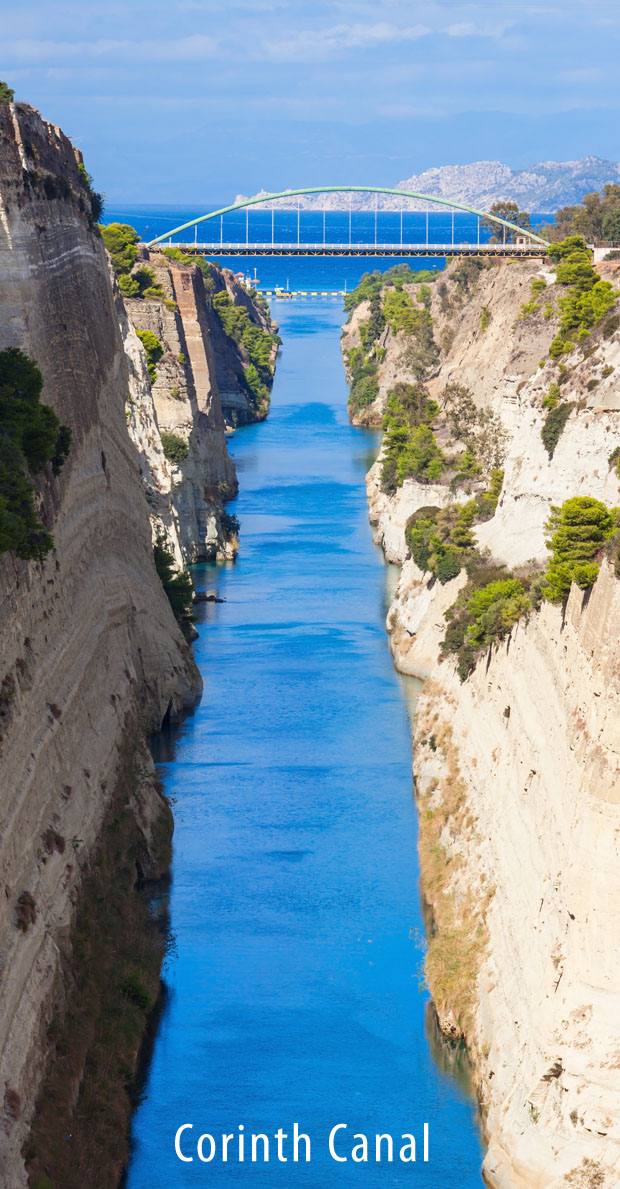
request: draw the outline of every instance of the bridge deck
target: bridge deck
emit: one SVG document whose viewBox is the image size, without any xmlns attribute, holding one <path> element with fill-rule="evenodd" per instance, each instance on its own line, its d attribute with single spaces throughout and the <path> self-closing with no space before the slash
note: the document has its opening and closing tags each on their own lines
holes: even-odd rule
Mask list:
<svg viewBox="0 0 620 1189">
<path fill-rule="evenodd" d="M 519 257 L 545 257 L 546 247 L 537 243 L 517 244 L 391 244 L 375 243 L 371 244 L 275 243 L 187 243 L 171 242 L 158 245 L 160 249 L 167 247 L 177 248 L 187 254 L 214 256 L 280 256 L 303 257 L 309 256 L 340 257 L 413 257 L 488 256 L 512 258 Z"/>
</svg>

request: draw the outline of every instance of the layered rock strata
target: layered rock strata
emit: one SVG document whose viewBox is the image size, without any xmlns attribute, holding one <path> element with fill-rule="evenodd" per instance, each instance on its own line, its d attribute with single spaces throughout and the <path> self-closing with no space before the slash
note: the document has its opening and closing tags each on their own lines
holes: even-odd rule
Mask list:
<svg viewBox="0 0 620 1189">
<path fill-rule="evenodd" d="M 166 298 L 159 300 L 124 299 L 129 321 L 137 331 L 153 334 L 164 350 L 156 366 L 156 379 L 150 383 L 143 345 L 131 350 L 136 365 L 127 407 L 129 430 L 140 451 L 143 472 L 155 516 L 167 525 L 172 520 L 183 561 L 190 562 L 234 554 L 237 545 L 222 528 L 221 518 L 224 502 L 238 491 L 236 476 L 227 448 L 224 420 L 216 378 L 202 274 L 198 268 L 176 265 L 157 255 L 147 262 Z M 161 442 L 161 432 L 173 434 L 187 444 L 187 456 L 176 463 L 165 458 Z M 170 508 L 168 517 L 157 505 Z"/>
<path fill-rule="evenodd" d="M 620 612 L 620 582 L 606 559 L 591 593 L 573 588 L 565 609 L 547 604 L 516 625 L 507 641 L 492 647 L 462 684 L 451 659 L 441 659 L 440 644 L 446 630 L 445 614 L 466 582 L 465 572 L 443 585 L 419 569 L 409 554 L 404 529 L 413 511 L 467 497 L 462 490 L 406 479 L 393 496 L 382 491 L 380 458 L 368 475 L 369 504 L 377 542 L 402 567 L 387 621 L 394 661 L 401 671 L 428 679 L 418 702 L 414 744 L 414 775 L 419 806 L 422 888 L 435 922 L 427 960 L 429 982 L 445 1033 L 467 1037 L 489 1142 L 484 1169 L 487 1182 L 498 1189 L 554 1189 L 574 1185 L 612 1187 L 620 1183 L 620 1082 L 617 1026 L 620 964 L 614 931 L 614 906 L 620 893 L 618 860 L 620 761 L 617 625 Z M 474 530 L 491 563 L 522 571 L 546 563 L 544 524 L 552 507 L 575 495 L 592 495 L 611 507 L 620 504 L 620 484 L 613 456 L 620 444 L 619 323 L 615 313 L 591 333 L 587 349 L 567 356 L 561 369 L 549 359 L 549 346 L 557 330 L 562 290 L 549 266 L 518 261 L 486 269 L 466 284 L 456 283 L 457 261 L 432 288 L 433 327 L 440 360 L 425 382 L 429 394 L 438 400 L 448 382 L 467 384 L 478 407 L 495 411 L 507 435 L 503 485 L 495 515 Z M 405 335 L 387 333 L 378 370 L 379 392 L 368 419 L 379 422 L 395 381 L 417 382 L 403 365 Z M 551 460 L 540 438 L 547 411 L 542 402 L 556 381 L 571 410 Z M 359 344 L 359 327 L 370 311 L 367 305 L 345 326 L 344 350 Z M 547 283 L 540 301 L 531 300 L 533 279 Z M 600 271 L 616 285 L 616 265 L 603 265 Z"/>
<path fill-rule="evenodd" d="M 54 548 L 43 563 L 22 561 L 7 552 L 0 557 L 0 867 L 4 889 L 0 901 L 0 1084 L 4 1098 L 0 1152 L 0 1183 L 14 1189 L 27 1185 L 22 1151 L 50 1048 L 47 1025 L 61 1018 L 67 990 L 59 974 L 90 860 L 101 844 L 101 825 L 114 795 L 126 739 L 137 738 L 194 703 L 201 681 L 154 568 L 148 510 L 125 415 L 130 378 L 102 242 L 96 228 L 90 191 L 78 169 L 79 158 L 63 133 L 26 105 L 0 105 L 0 348 L 17 345 L 36 361 L 44 377 L 43 398 L 72 430 L 72 446 L 61 474 L 55 479 L 49 467 L 37 485 L 38 514 L 54 536 Z M 148 850 L 148 822 L 158 821 L 165 809 L 149 776 L 141 788 L 141 830 Z"/>
</svg>

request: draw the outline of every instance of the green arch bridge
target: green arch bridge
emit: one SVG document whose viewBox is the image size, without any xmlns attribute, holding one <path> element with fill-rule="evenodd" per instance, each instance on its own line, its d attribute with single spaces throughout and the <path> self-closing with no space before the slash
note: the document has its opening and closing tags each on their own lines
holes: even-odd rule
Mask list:
<svg viewBox="0 0 620 1189">
<path fill-rule="evenodd" d="M 150 241 L 148 247 L 172 242 L 172 238 L 193 228 L 195 233 L 193 242 L 176 240 L 174 245 L 184 251 L 210 255 L 285 256 L 441 256 L 459 254 L 523 255 L 540 256 L 545 254 L 548 242 L 533 231 L 506 220 L 458 202 L 412 191 L 384 187 L 352 186 L 330 186 L 305 188 L 261 195 L 220 208 L 175 227 Z M 319 208 L 323 216 L 323 236 L 320 242 L 304 242 L 301 237 L 301 206 L 297 203 L 297 237 L 282 243 L 275 238 L 275 207 L 271 207 L 271 240 L 266 242 L 251 241 L 249 233 L 249 209 L 278 201 L 283 203 L 306 196 L 334 193 L 345 194 L 371 194 L 375 196 L 373 242 L 356 242 L 352 235 L 353 205 L 349 204 L 348 239 L 343 242 L 331 242 L 326 239 L 326 207 Z M 451 237 L 444 243 L 429 242 L 429 210 L 418 212 L 426 215 L 424 241 L 410 243 L 403 240 L 403 216 L 408 213 L 401 204 L 400 211 L 391 209 L 390 214 L 400 214 L 400 232 L 398 240 L 388 243 L 378 241 L 379 195 L 418 200 L 451 211 Z M 477 243 L 459 243 L 455 240 L 455 211 L 477 217 Z M 246 211 L 246 238 L 240 242 L 224 241 L 224 217 L 238 211 Z M 501 229 L 502 240 L 494 244 L 480 242 L 481 221 L 491 221 Z M 198 227 L 203 224 L 212 225 L 219 234 L 198 242 Z M 518 242 L 507 242 L 507 234 L 518 237 Z M 370 207 L 363 213 L 373 213 Z"/>
</svg>

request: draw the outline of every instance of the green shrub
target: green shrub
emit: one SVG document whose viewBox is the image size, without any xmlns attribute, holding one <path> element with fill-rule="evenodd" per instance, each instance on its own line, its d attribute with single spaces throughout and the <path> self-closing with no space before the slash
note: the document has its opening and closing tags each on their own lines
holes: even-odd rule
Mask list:
<svg viewBox="0 0 620 1189">
<path fill-rule="evenodd" d="M 560 397 L 560 387 L 557 383 L 552 383 L 549 388 L 547 395 L 543 398 L 542 407 L 550 411 L 554 410 L 558 405 Z"/>
<path fill-rule="evenodd" d="M 102 195 L 94 190 L 92 180 L 85 167 L 82 163 L 78 163 L 78 171 L 80 184 L 87 196 L 90 208 L 89 221 L 93 227 L 96 223 L 97 224 L 103 212 L 104 200 Z"/>
<path fill-rule="evenodd" d="M 153 551 L 156 569 L 176 619 L 184 629 L 192 621 L 193 585 L 190 575 L 186 570 L 178 571 L 174 558 L 167 546 L 166 539 L 163 535 L 158 535 Z"/>
<path fill-rule="evenodd" d="M 147 1011 L 152 1007 L 153 1003 L 152 997 L 150 993 L 137 972 L 133 972 L 121 983 L 121 992 L 130 1002 L 143 1011 Z"/>
<path fill-rule="evenodd" d="M 149 331 L 142 331 L 138 330 L 136 332 L 145 349 L 147 359 L 147 363 L 151 384 L 154 384 L 157 378 L 156 364 L 164 353 L 164 349 L 161 343 L 155 335 Z"/>
<path fill-rule="evenodd" d="M 531 290 L 533 295 L 539 295 L 547 289 L 547 284 L 544 278 L 533 278 L 531 282 Z"/>
<path fill-rule="evenodd" d="M 397 477 L 399 487 L 406 478 L 414 477 L 418 480 L 432 482 L 440 479 L 444 464 L 443 454 L 438 446 L 434 433 L 428 425 L 421 425 L 411 431 L 404 446 L 400 451 L 397 467 Z"/>
<path fill-rule="evenodd" d="M 455 655 L 457 659 L 457 671 L 462 682 L 473 670 L 479 655 L 489 647 L 505 638 L 518 620 L 540 604 L 539 577 L 535 575 L 528 579 L 518 579 L 507 573 L 503 567 L 474 567 L 469 576 L 467 584 L 445 615 L 448 625 L 440 648 L 443 655 Z"/>
<path fill-rule="evenodd" d="M 463 504 L 453 503 L 442 509 L 431 506 L 423 507 L 410 517 L 405 528 L 405 539 L 413 559 L 422 571 L 431 573 L 443 584 L 457 576 L 475 549 L 476 539 L 471 527 L 477 514 L 477 505 L 475 499 Z"/>
<path fill-rule="evenodd" d="M 418 301 L 428 310 L 430 310 L 432 299 L 431 290 L 427 284 L 424 283 L 419 285 L 417 293 Z"/>
<path fill-rule="evenodd" d="M 379 385 L 377 379 L 377 364 L 373 362 L 364 363 L 359 361 L 364 357 L 357 356 L 354 362 L 354 368 L 352 372 L 352 384 L 348 404 L 349 413 L 353 415 L 373 403 L 379 393 Z"/>
<path fill-rule="evenodd" d="M 562 402 L 550 408 L 541 430 L 541 436 L 543 444 L 548 453 L 549 461 L 553 458 L 554 452 L 565 425 L 574 407 L 574 402 Z"/>
<path fill-rule="evenodd" d="M 610 467 L 614 467 L 618 478 L 620 479 L 620 446 L 617 446 L 609 456 L 608 463 Z"/>
<path fill-rule="evenodd" d="M 250 364 L 255 370 L 260 381 L 261 388 L 260 403 L 268 397 L 273 380 L 274 368 L 272 360 L 273 347 L 281 341 L 278 336 L 266 331 L 262 327 L 251 321 L 248 311 L 244 306 L 235 306 L 227 291 L 223 290 L 213 296 L 213 308 L 227 337 L 231 338 L 237 345 L 243 347 L 249 356 Z M 260 400 L 255 394 L 256 386 L 253 377 L 248 381 L 256 400 Z"/>
<path fill-rule="evenodd" d="M 106 225 L 100 225 L 100 230 L 105 247 L 110 255 L 113 267 L 122 289 L 122 279 L 126 274 L 130 273 L 137 258 L 137 244 L 139 240 L 138 234 L 134 228 L 128 224 L 113 223 Z"/>
<path fill-rule="evenodd" d="M 584 591 L 593 584 L 598 574 L 599 567 L 594 558 L 617 530 L 620 517 L 620 509 L 610 510 L 601 502 L 591 497 L 574 497 L 565 501 L 561 506 L 553 506 L 545 528 L 547 535 L 547 547 L 552 554 L 545 575 L 544 598 L 551 602 L 562 602 L 567 598 L 573 581 Z"/>
<path fill-rule="evenodd" d="M 402 288 L 404 284 L 417 284 L 422 283 L 427 286 L 435 281 L 439 274 L 436 270 L 423 270 L 413 271 L 407 263 L 394 266 L 384 272 L 376 270 L 372 273 L 365 273 L 354 290 L 347 294 L 344 299 L 344 310 L 350 314 L 362 301 L 369 300 L 384 287 Z"/>
<path fill-rule="evenodd" d="M 67 426 L 61 425 L 54 411 L 40 401 L 43 381 L 37 365 L 18 348 L 8 348 L 0 352 L 0 553 L 14 550 L 20 558 L 42 560 L 53 546 L 53 539 L 38 519 L 34 499 L 34 490 L 31 477 L 43 471 L 47 463 L 52 463 L 53 474 L 58 474 L 69 452 L 72 433 Z"/>
<path fill-rule="evenodd" d="M 561 298 L 559 304 L 561 315 L 558 333 L 551 345 L 550 354 L 553 359 L 559 359 L 562 354 L 571 349 L 576 341 L 582 342 L 596 325 L 600 323 L 615 302 L 616 294 L 610 282 L 602 280 L 592 264 L 585 240 L 578 236 L 571 236 L 558 243 L 549 245 L 549 255 L 556 263 L 556 281 L 568 288 L 567 295 Z"/>
<path fill-rule="evenodd" d="M 4 81 L 0 81 L 0 103 L 8 104 L 13 102 L 14 98 L 14 90 L 9 87 Z"/>
<path fill-rule="evenodd" d="M 383 308 L 385 320 L 394 334 L 402 330 L 409 334 L 413 333 L 415 328 L 415 309 L 408 293 L 403 289 L 394 288 L 386 290 L 383 303 Z M 424 311 L 428 316 L 428 309 Z"/>
<path fill-rule="evenodd" d="M 476 495 L 476 501 L 478 509 L 478 513 L 476 517 L 476 521 L 485 521 L 490 519 L 495 513 L 503 485 L 504 475 L 504 471 L 500 468 L 494 468 L 491 472 L 487 489 L 483 492 Z"/>
<path fill-rule="evenodd" d="M 234 514 L 229 513 L 225 510 L 220 513 L 220 523 L 225 539 L 229 540 L 234 537 L 238 536 L 240 529 L 240 525 L 239 518 Z"/>
<path fill-rule="evenodd" d="M 369 318 L 366 322 L 361 324 L 359 330 L 362 347 L 366 354 L 369 350 L 379 338 L 384 329 L 386 321 L 382 308 L 380 290 L 372 294 L 370 302 L 370 313 Z"/>
<path fill-rule="evenodd" d="M 171 432 L 162 431 L 160 436 L 164 455 L 168 460 L 178 465 L 187 458 L 189 451 L 188 443 L 181 437 Z"/>
<path fill-rule="evenodd" d="M 483 306 L 481 310 L 481 333 L 484 333 L 491 319 L 491 313 L 487 306 Z"/>
</svg>

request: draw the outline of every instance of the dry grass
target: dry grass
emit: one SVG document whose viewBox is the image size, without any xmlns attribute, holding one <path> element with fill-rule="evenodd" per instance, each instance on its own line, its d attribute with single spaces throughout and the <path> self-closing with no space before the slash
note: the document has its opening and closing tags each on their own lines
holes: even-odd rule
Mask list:
<svg viewBox="0 0 620 1189">
<path fill-rule="evenodd" d="M 463 1037 L 471 1046 L 473 1036 L 477 977 L 487 944 L 486 913 L 493 892 L 489 888 L 481 885 L 474 887 L 460 854 L 452 854 L 445 835 L 475 843 L 475 821 L 467 797 L 467 787 L 461 773 L 451 727 L 435 709 L 441 692 L 437 684 L 428 682 L 416 727 L 414 755 L 420 758 L 432 732 L 435 747 L 434 756 L 440 762 L 441 774 L 427 782 L 418 776 L 416 791 L 420 808 L 419 847 L 422 892 L 431 909 L 433 923 L 425 961 L 425 977 L 443 1027 L 450 1034 Z M 418 775 L 421 767 L 419 758 L 415 768 Z"/>
<path fill-rule="evenodd" d="M 581 1165 L 572 1170 L 565 1178 L 566 1184 L 579 1189 L 603 1189 L 608 1183 L 606 1174 L 599 1162 L 584 1157 Z"/>
</svg>

